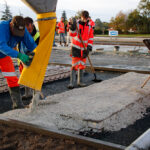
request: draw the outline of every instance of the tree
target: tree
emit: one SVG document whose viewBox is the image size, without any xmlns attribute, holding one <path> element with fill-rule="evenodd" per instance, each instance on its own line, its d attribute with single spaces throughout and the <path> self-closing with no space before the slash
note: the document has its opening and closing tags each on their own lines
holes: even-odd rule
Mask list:
<svg viewBox="0 0 150 150">
<path fill-rule="evenodd" d="M 67 18 L 67 16 L 65 11 L 63 11 L 62 16 L 64 19 L 65 31 L 66 34 L 67 30 L 66 32 L 67 25 L 67 21 L 68 23 Z"/>
<path fill-rule="evenodd" d="M 150 1 L 148 0 L 141 0 L 138 7 L 140 11 L 144 16 L 149 17 L 150 17 Z"/>
<path fill-rule="evenodd" d="M 127 26 L 126 22 L 128 17 L 128 14 L 126 14 L 121 11 L 116 15 L 115 19 L 114 17 L 111 18 L 110 25 L 109 26 L 116 30 L 120 31 L 121 32 L 127 32 L 128 29 Z"/>
<path fill-rule="evenodd" d="M 103 34 L 108 34 L 109 24 L 108 22 L 103 22 Z"/>
<path fill-rule="evenodd" d="M 150 1 L 148 0 L 141 0 L 139 4 L 138 8 L 142 16 L 142 25 L 143 23 L 142 29 L 143 33 L 150 33 Z"/>
<path fill-rule="evenodd" d="M 105 29 L 105 28 L 102 21 L 98 18 L 95 20 L 95 33 L 98 34 L 102 34 L 103 33 L 104 35 Z"/>
<path fill-rule="evenodd" d="M 75 16 L 76 19 L 80 19 L 81 18 L 81 14 L 83 10 L 81 10 L 77 12 Z"/>
<path fill-rule="evenodd" d="M 131 11 L 128 16 L 127 23 L 128 28 L 133 30 L 139 33 L 141 29 L 142 23 L 142 16 L 141 16 L 139 11 L 136 9 L 132 11 Z"/>
<path fill-rule="evenodd" d="M 102 30 L 103 26 L 103 24 L 99 18 L 95 20 L 95 29 L 98 30 Z"/>
<path fill-rule="evenodd" d="M 108 28 L 108 23 L 106 22 L 102 22 L 98 17 L 95 21 L 95 32 L 93 33 L 98 34 L 107 34 L 108 30 L 109 26 Z"/>
<path fill-rule="evenodd" d="M 68 21 L 67 20 L 66 12 L 64 11 L 63 10 L 62 17 L 64 18 L 64 22 Z"/>
<path fill-rule="evenodd" d="M 7 2 L 5 0 L 4 11 L 0 11 L 2 12 L 2 15 L 1 20 L 7 20 L 12 19 L 12 14 L 8 5 L 7 6 Z"/>
</svg>

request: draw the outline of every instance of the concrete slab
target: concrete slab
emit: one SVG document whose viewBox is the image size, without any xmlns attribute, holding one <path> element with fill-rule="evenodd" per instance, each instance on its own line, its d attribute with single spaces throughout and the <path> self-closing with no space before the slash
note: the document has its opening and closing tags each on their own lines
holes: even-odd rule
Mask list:
<svg viewBox="0 0 150 150">
<path fill-rule="evenodd" d="M 116 131 L 126 127 L 132 124 L 137 120 L 143 117 L 146 112 L 146 108 L 150 107 L 150 83 L 147 84 L 144 89 L 139 88 L 143 82 L 148 76 L 148 75 L 133 73 L 129 73 L 119 77 L 95 84 L 88 87 L 71 90 L 64 93 L 48 97 L 43 101 L 41 101 L 35 112 L 31 112 L 30 109 L 18 110 L 11 111 L 0 115 L 1 117 L 5 117 L 19 120 L 31 123 L 40 125 L 46 127 L 50 127 L 56 129 L 65 130 L 73 132 L 78 132 L 86 130 L 90 130 L 92 129 L 95 131 L 107 130 L 108 131 Z"/>
</svg>

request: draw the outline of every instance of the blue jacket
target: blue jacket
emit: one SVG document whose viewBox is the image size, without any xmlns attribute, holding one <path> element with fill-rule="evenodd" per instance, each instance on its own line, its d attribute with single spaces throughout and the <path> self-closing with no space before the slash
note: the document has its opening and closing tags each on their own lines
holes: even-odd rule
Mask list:
<svg viewBox="0 0 150 150">
<path fill-rule="evenodd" d="M 23 37 L 13 36 L 10 31 L 10 24 L 11 20 L 8 21 L 0 21 L 0 58 L 5 58 L 3 57 L 9 56 L 15 58 L 17 58 L 18 54 L 18 51 L 17 51 L 12 48 L 15 48 L 18 43 L 22 41 L 25 45 L 29 51 L 33 51 L 36 47 L 37 46 L 34 41 L 32 37 L 29 33 L 25 27 L 25 33 Z"/>
</svg>

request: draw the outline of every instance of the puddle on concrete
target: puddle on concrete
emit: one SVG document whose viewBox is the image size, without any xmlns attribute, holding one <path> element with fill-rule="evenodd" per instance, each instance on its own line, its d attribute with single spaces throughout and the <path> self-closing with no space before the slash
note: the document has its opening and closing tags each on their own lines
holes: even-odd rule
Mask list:
<svg viewBox="0 0 150 150">
<path fill-rule="evenodd" d="M 149 50 L 145 47 L 133 46 L 123 46 L 119 45 L 120 49 L 118 50 L 121 52 L 127 52 L 135 50 L 139 50 L 139 53 L 147 53 L 148 51 Z M 94 45 L 93 50 L 96 51 L 96 49 L 105 49 L 102 51 L 114 51 L 114 46 L 118 46 L 116 45 Z"/>
</svg>

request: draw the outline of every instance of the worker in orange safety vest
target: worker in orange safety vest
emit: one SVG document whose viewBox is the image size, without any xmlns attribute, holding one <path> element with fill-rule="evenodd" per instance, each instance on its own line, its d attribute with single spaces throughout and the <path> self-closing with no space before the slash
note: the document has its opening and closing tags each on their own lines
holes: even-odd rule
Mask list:
<svg viewBox="0 0 150 150">
<path fill-rule="evenodd" d="M 74 19 L 73 18 L 70 26 L 70 36 L 72 36 L 72 46 L 71 53 L 72 61 L 72 65 L 70 79 L 70 83 L 68 86 L 69 89 L 73 89 L 75 85 L 76 79 L 76 71 L 78 71 L 78 75 L 77 84 L 79 87 L 84 87 L 87 85 L 83 83 L 83 71 L 86 67 L 86 59 L 90 51 L 92 51 L 93 39 L 93 30 L 91 26 L 89 24 L 89 20 L 88 22 L 89 15 L 88 11 L 82 11 L 81 16 L 81 20 L 79 20 L 76 24 L 76 20 Z M 86 50 L 84 50 L 84 47 L 81 41 L 79 34 L 77 30 L 77 27 L 81 35 L 83 41 L 86 48 Z"/>
<path fill-rule="evenodd" d="M 61 17 L 61 21 L 57 23 L 59 24 L 57 24 L 58 33 L 60 36 L 60 40 L 59 40 L 61 47 L 62 45 L 62 40 L 64 43 L 66 47 L 65 33 L 65 30 L 64 19 L 65 18 Z"/>
</svg>

